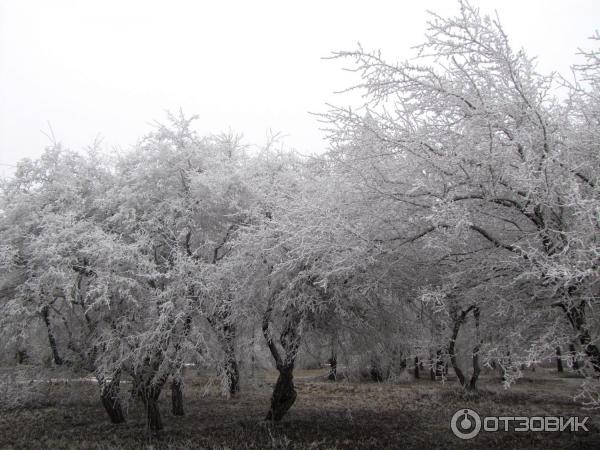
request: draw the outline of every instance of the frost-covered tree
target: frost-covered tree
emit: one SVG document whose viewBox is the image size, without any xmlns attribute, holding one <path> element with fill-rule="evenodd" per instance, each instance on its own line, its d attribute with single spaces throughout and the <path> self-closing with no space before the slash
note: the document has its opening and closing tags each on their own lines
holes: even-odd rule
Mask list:
<svg viewBox="0 0 600 450">
<path fill-rule="evenodd" d="M 467 2 L 460 2 L 460 15 L 449 19 L 432 14 L 425 43 L 418 48 L 416 57 L 407 62 L 395 63 L 385 60 L 379 52 L 356 51 L 335 53 L 332 57 L 352 60 L 362 81 L 354 88 L 362 90 L 366 98 L 363 112 L 335 107 L 324 115 L 332 146 L 331 156 L 340 169 L 358 184 L 363 192 L 373 197 L 380 211 L 371 217 L 384 235 L 381 240 L 390 252 L 402 252 L 398 244 L 420 240 L 431 242 L 438 248 L 438 258 L 453 254 L 470 254 L 468 266 L 457 262 L 454 272 L 476 280 L 480 293 L 491 292 L 496 284 L 511 288 L 502 290 L 507 303 L 484 302 L 493 307 L 487 314 L 523 311 L 510 305 L 528 299 L 535 299 L 535 308 L 527 308 L 529 320 L 536 320 L 537 312 L 559 307 L 572 327 L 573 336 L 588 357 L 589 367 L 597 373 L 600 362 L 597 340 L 598 262 L 598 152 L 593 149 L 598 134 L 597 52 L 586 53 L 587 63 L 577 67 L 580 78 L 555 95 L 560 80 L 537 73 L 534 61 L 523 51 L 514 51 L 498 19 L 485 16 Z M 460 322 L 463 313 L 474 305 L 463 303 L 472 288 L 457 282 L 449 284 L 464 305 L 450 313 Z M 554 351 L 557 337 L 547 333 L 531 355 L 534 359 Z"/>
</svg>

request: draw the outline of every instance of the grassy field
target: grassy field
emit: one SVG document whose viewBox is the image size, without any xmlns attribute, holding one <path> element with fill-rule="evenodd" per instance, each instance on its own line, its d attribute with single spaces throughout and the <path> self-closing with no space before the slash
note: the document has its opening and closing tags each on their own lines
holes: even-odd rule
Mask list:
<svg viewBox="0 0 600 450">
<path fill-rule="evenodd" d="M 479 395 L 463 398 L 453 381 L 446 383 L 416 380 L 399 383 L 361 383 L 324 381 L 321 373 L 305 371 L 297 374 L 298 400 L 281 423 L 273 424 L 262 420 L 268 407 L 271 386 L 274 376 L 270 374 L 247 385 L 238 397 L 227 400 L 220 397 L 199 378 L 188 377 L 185 393 L 186 417 L 175 417 L 170 414 L 169 391 L 162 393 L 162 409 L 165 429 L 159 438 L 150 437 L 146 431 L 141 405 L 135 401 L 129 402 L 128 423 L 115 426 L 108 422 L 97 395 L 97 385 L 81 382 L 55 382 L 44 386 L 47 392 L 32 396 L 20 407 L 3 407 L 0 411 L 0 447 L 20 449 L 180 449 L 213 448 L 217 449 L 276 448 L 286 449 L 371 448 L 491 448 L 600 449 L 600 413 L 585 410 L 573 402 L 572 397 L 580 380 L 556 375 L 539 369 L 505 392 L 497 379 L 491 376 L 483 378 Z M 569 415 L 590 416 L 587 433 L 557 432 L 551 433 L 483 432 L 469 442 L 455 438 L 450 429 L 450 419 L 456 410 L 467 407 L 487 416 L 520 416 Z"/>
</svg>

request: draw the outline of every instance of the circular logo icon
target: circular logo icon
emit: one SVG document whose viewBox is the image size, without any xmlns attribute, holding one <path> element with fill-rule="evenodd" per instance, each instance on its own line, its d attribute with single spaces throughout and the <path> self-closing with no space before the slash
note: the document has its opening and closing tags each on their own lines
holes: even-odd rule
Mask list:
<svg viewBox="0 0 600 450">
<path fill-rule="evenodd" d="M 461 409 L 454 414 L 451 420 L 451 428 L 453 432 L 458 438 L 466 440 L 473 438 L 479 434 L 481 427 L 481 419 L 477 412 L 470 409 Z"/>
</svg>

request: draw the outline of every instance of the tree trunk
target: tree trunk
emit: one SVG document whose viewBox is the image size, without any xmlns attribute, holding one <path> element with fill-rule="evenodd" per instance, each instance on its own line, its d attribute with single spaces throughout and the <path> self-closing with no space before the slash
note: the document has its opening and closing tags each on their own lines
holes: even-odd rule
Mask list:
<svg viewBox="0 0 600 450">
<path fill-rule="evenodd" d="M 507 372 L 506 368 L 507 366 L 511 366 L 512 363 L 510 350 L 507 350 L 505 360 L 506 360 L 506 364 L 500 364 L 501 372 L 501 379 L 503 382 L 507 380 Z"/>
<path fill-rule="evenodd" d="M 415 366 L 414 371 L 414 375 L 415 379 L 419 379 L 420 378 L 419 367 L 419 358 L 416 356 L 415 355 L 414 362 Z"/>
<path fill-rule="evenodd" d="M 577 357 L 577 354 L 575 346 L 572 342 L 569 345 L 569 350 L 570 356 L 572 359 L 572 366 L 573 370 L 579 370 L 579 361 Z"/>
<path fill-rule="evenodd" d="M 370 370 L 370 375 L 372 380 L 376 382 L 380 382 L 384 381 L 384 377 L 383 370 L 380 363 L 377 359 L 378 358 L 373 357 L 372 359 L 371 357 Z"/>
<path fill-rule="evenodd" d="M 334 332 L 332 337 L 331 348 L 331 354 L 329 359 L 329 363 L 330 367 L 329 369 L 328 380 L 333 381 L 337 381 L 337 337 Z"/>
<path fill-rule="evenodd" d="M 589 331 L 590 330 L 584 329 L 580 333 L 580 342 L 584 349 L 584 351 L 590 362 L 595 372 L 600 372 L 600 350 L 595 344 L 591 344 L 591 339 Z"/>
<path fill-rule="evenodd" d="M 171 384 L 172 411 L 174 416 L 184 416 L 183 397 L 183 392 L 182 394 L 183 384 L 180 376 L 175 376 L 172 381 Z"/>
<path fill-rule="evenodd" d="M 151 432 L 157 433 L 163 429 L 162 419 L 160 413 L 158 401 L 161 391 L 161 387 L 151 386 L 147 386 L 143 388 L 142 393 L 141 393 L 145 408 L 146 411 L 147 425 Z"/>
<path fill-rule="evenodd" d="M 434 380 L 435 379 L 440 378 L 444 375 L 444 371 L 442 357 L 442 350 L 438 349 L 436 353 L 435 368 Z"/>
<path fill-rule="evenodd" d="M 230 395 L 234 395 L 238 393 L 240 389 L 239 382 L 239 371 L 238 367 L 237 362 L 234 355 L 230 357 L 226 357 L 225 366 L 225 375 L 228 388 L 228 392 Z"/>
<path fill-rule="evenodd" d="M 16 360 L 17 364 L 24 364 L 28 362 L 29 358 L 29 357 L 26 350 L 17 350 L 16 355 Z"/>
<path fill-rule="evenodd" d="M 589 359 L 593 369 L 597 372 L 600 372 L 600 350 L 596 345 L 591 343 L 591 337 L 590 332 L 586 324 L 586 315 L 585 311 L 586 301 L 582 300 L 577 305 L 573 304 L 569 304 L 561 303 L 557 305 L 562 308 L 573 328 L 578 334 L 578 339 L 583 348 L 586 355 Z M 568 289 L 569 296 L 575 288 L 573 286 Z"/>
<path fill-rule="evenodd" d="M 42 306 L 41 313 L 42 317 L 46 326 L 49 343 L 52 354 L 53 360 L 56 365 L 62 365 L 64 362 L 59 354 L 55 337 L 53 333 L 49 316 L 49 305 Z"/>
<path fill-rule="evenodd" d="M 120 400 L 119 394 L 120 392 L 120 371 L 117 371 L 109 381 L 105 380 L 102 376 L 97 376 L 101 391 L 101 400 L 110 420 L 114 424 L 119 424 L 125 422 L 125 417 Z"/>
<path fill-rule="evenodd" d="M 454 322 L 453 329 L 448 349 L 449 354 L 451 363 L 460 384 L 464 389 L 467 385 L 467 382 L 463 372 L 460 368 L 457 361 L 455 349 L 455 345 L 458 334 L 463 321 L 466 315 L 464 311 L 461 311 L 461 314 L 457 317 L 454 318 Z"/>
<path fill-rule="evenodd" d="M 477 381 L 481 370 L 479 362 L 480 341 L 479 332 L 479 323 L 480 313 L 479 308 L 473 305 L 454 317 L 454 323 L 453 330 L 448 349 L 452 366 L 463 389 L 470 390 L 475 390 Z M 473 349 L 472 356 L 473 372 L 470 379 L 468 380 L 460 368 L 457 361 L 455 345 L 460 329 L 468 314 L 472 309 L 475 320 L 476 337 L 477 343 Z"/>
<path fill-rule="evenodd" d="M 301 326 L 302 318 L 299 312 L 292 307 L 288 308 L 285 313 L 285 319 L 283 329 L 280 335 L 280 343 L 283 350 L 283 359 L 279 350 L 273 339 L 269 326 L 272 312 L 271 300 L 275 297 L 271 297 L 269 306 L 264 314 L 262 327 L 263 333 L 279 374 L 271 399 L 271 406 L 265 419 L 275 421 L 280 421 L 295 401 L 297 394 L 293 382 L 293 373 L 294 365 L 301 339 Z"/>
<path fill-rule="evenodd" d="M 271 399 L 271 406 L 266 418 L 267 420 L 280 421 L 288 410 L 289 410 L 295 401 L 297 394 L 293 382 L 293 366 L 283 368 L 279 371 L 279 375 Z"/>
<path fill-rule="evenodd" d="M 335 354 L 332 354 L 329 360 L 329 365 L 330 365 L 328 377 L 328 380 L 332 381 L 336 381 L 337 379 L 337 359 Z"/>
<path fill-rule="evenodd" d="M 408 362 L 407 364 L 407 359 L 404 357 L 403 356 L 400 360 L 400 370 L 403 370 L 407 368 Z"/>
<path fill-rule="evenodd" d="M 563 368 L 561 351 L 560 346 L 557 346 L 556 349 L 556 353 L 557 371 L 558 373 L 562 373 L 563 372 Z"/>
<path fill-rule="evenodd" d="M 239 371 L 235 351 L 235 342 L 236 330 L 234 325 L 229 323 L 226 321 L 223 326 L 223 344 L 225 356 L 224 367 L 225 374 L 229 395 L 234 395 L 239 392 Z"/>
<path fill-rule="evenodd" d="M 481 368 L 479 362 L 479 355 L 481 343 L 480 330 L 479 323 L 480 325 L 480 311 L 478 307 L 473 308 L 473 314 L 475 321 L 476 337 L 477 343 L 473 350 L 472 359 L 473 368 L 473 372 L 471 378 L 469 382 L 469 390 L 476 390 L 476 384 L 481 371 Z"/>
<path fill-rule="evenodd" d="M 431 381 L 435 381 L 436 377 L 435 369 L 436 365 L 436 360 L 434 360 L 431 350 L 430 353 L 430 377 Z"/>
<path fill-rule="evenodd" d="M 224 355 L 223 364 L 223 371 L 222 373 L 225 378 L 225 390 L 224 395 L 234 395 L 239 392 L 240 388 L 239 383 L 239 370 L 236 358 L 235 349 L 236 326 L 231 322 L 231 318 L 228 310 L 223 310 L 217 315 L 208 319 L 211 325 L 217 334 L 221 343 Z"/>
</svg>

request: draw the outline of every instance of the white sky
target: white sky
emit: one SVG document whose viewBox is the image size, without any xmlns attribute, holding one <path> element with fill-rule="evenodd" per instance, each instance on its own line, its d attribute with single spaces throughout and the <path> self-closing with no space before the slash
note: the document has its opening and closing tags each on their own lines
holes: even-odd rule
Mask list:
<svg viewBox="0 0 600 450">
<path fill-rule="evenodd" d="M 349 86 L 354 78 L 337 63 L 320 59 L 334 50 L 353 50 L 359 40 L 365 49 L 381 49 L 390 60 L 410 57 L 410 47 L 423 41 L 427 8 L 446 16 L 458 11 L 458 3 L 450 0 L 386 1 L 232 1 L 32 0 L 0 0 L 0 174 L 9 175 L 18 158 L 39 156 L 49 139 L 42 134 L 50 122 L 57 138 L 72 149 L 80 150 L 101 135 L 106 146 L 126 148 L 150 129 L 152 121 L 165 119 L 164 111 L 182 108 L 187 115 L 198 114 L 197 129 L 203 133 L 232 130 L 244 133 L 246 143 L 263 144 L 268 128 L 288 135 L 286 143 L 304 153 L 320 152 L 326 147 L 314 117 L 307 113 L 325 111 L 325 102 L 345 104 L 352 100 L 332 93 Z M 485 13 L 497 10 L 514 47 L 524 47 L 530 55 L 538 55 L 540 70 L 567 72 L 577 47 L 587 46 L 586 38 L 599 28 L 600 0 L 474 0 Z"/>
</svg>

